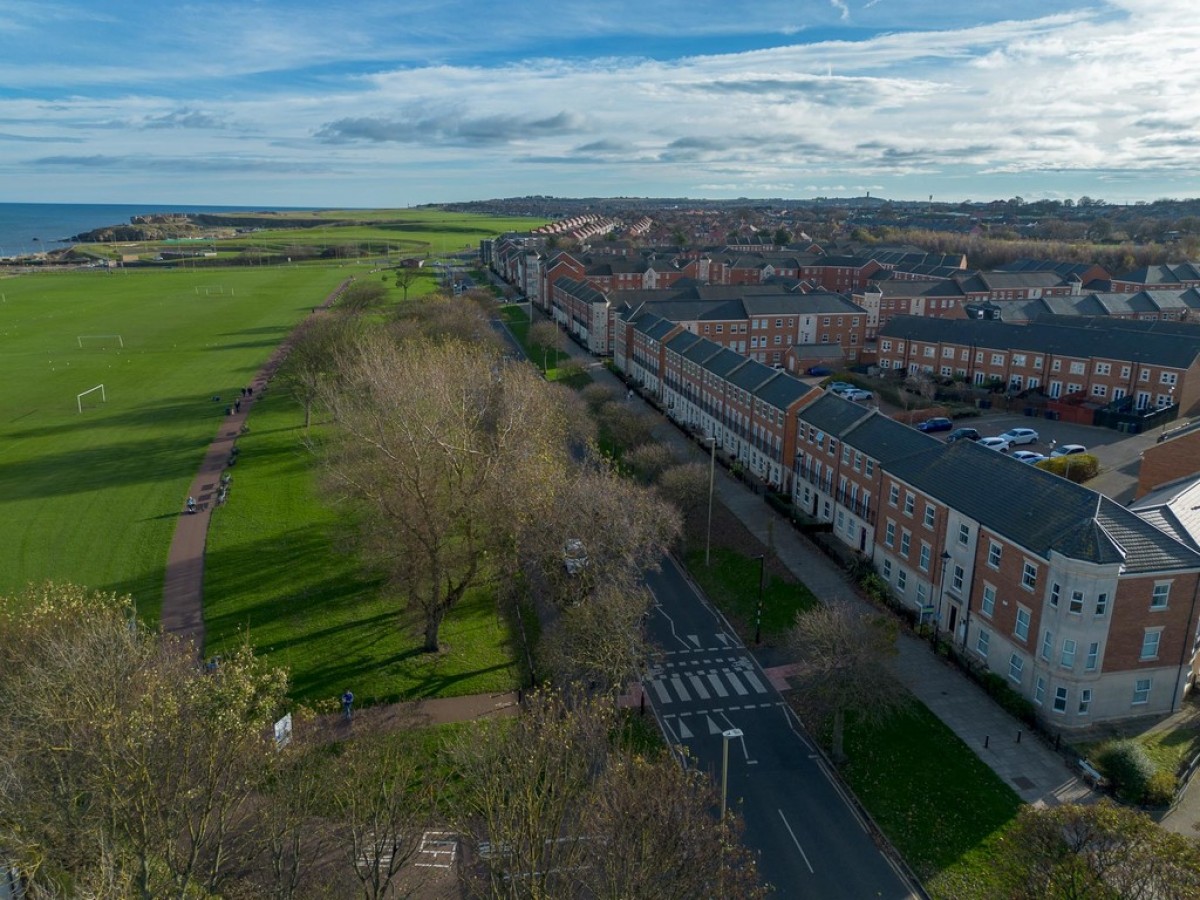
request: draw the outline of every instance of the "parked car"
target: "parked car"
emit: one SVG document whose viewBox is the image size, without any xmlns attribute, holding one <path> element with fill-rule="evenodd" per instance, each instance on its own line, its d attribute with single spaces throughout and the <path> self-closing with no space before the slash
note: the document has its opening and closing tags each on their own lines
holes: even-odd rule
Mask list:
<svg viewBox="0 0 1200 900">
<path fill-rule="evenodd" d="M 1064 444 L 1052 450 L 1050 457 L 1060 457 L 1085 453 L 1087 452 L 1087 448 L 1083 445 L 1077 444 Z"/>
<path fill-rule="evenodd" d="M 825 377 L 833 374 L 833 370 L 831 368 L 824 366 L 813 366 L 808 369 L 808 375 L 816 377 Z"/>
<path fill-rule="evenodd" d="M 1024 450 L 1018 450 L 1011 454 L 1012 458 L 1030 464 L 1034 464 L 1048 458 L 1044 455 L 1034 451 Z"/>
<path fill-rule="evenodd" d="M 953 423 L 951 419 L 943 417 L 934 417 L 921 422 L 917 425 L 917 429 L 924 432 L 931 432 L 950 431 L 953 427 Z"/>
<path fill-rule="evenodd" d="M 1008 430 L 999 436 L 1006 440 L 1012 446 L 1037 443 L 1039 440 L 1038 432 L 1033 429 L 1024 427 L 1016 427 Z"/>
<path fill-rule="evenodd" d="M 871 399 L 873 394 L 869 391 L 854 387 L 841 393 L 844 398 L 855 401 L 863 401 Z"/>
<path fill-rule="evenodd" d="M 952 443 L 961 440 L 976 441 L 980 440 L 981 436 L 977 429 L 970 427 L 960 427 L 953 430 L 946 438 L 946 443 Z"/>
<path fill-rule="evenodd" d="M 977 445 L 1000 451 L 1006 454 L 1009 450 L 1010 446 L 1007 440 L 999 436 L 982 437 L 977 443 Z"/>
<path fill-rule="evenodd" d="M 825 385 L 825 389 L 836 394 L 841 394 L 848 390 L 852 390 L 856 389 L 856 386 L 852 384 L 840 381 L 832 381 Z"/>
</svg>

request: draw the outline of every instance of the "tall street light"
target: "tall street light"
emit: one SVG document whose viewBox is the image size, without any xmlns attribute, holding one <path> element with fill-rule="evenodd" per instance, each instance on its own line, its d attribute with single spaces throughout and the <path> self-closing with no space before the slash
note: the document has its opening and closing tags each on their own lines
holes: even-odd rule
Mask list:
<svg viewBox="0 0 1200 900">
<path fill-rule="evenodd" d="M 735 728 L 724 731 L 722 734 L 723 743 L 722 766 L 721 793 L 721 819 L 723 820 L 725 816 L 727 805 L 727 792 L 728 758 L 729 744 L 731 740 L 742 738 L 743 733 L 740 729 Z"/>
<path fill-rule="evenodd" d="M 761 622 L 763 609 L 765 570 L 765 562 L 766 554 L 760 554 L 756 557 L 760 564 L 760 571 L 759 575 L 756 617 L 755 644 L 761 644 Z"/>
<path fill-rule="evenodd" d="M 716 439 L 715 435 L 706 438 L 710 445 L 710 460 L 708 506 L 705 558 L 705 564 L 706 568 L 710 566 L 711 554 L 711 538 L 714 484 L 715 468 L 715 447 Z"/>
</svg>

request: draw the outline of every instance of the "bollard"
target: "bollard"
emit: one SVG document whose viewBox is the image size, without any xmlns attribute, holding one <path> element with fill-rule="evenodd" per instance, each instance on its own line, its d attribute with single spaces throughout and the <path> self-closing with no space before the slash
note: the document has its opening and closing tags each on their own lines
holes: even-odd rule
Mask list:
<svg viewBox="0 0 1200 900">
<path fill-rule="evenodd" d="M 985 736 L 984 744 L 984 748 L 987 749 L 989 744 L 990 736 Z"/>
<path fill-rule="evenodd" d="M 1020 744 L 1022 735 L 1021 731 L 1017 731 L 1016 743 Z"/>
<path fill-rule="evenodd" d="M 1061 734 L 1056 734 L 1055 741 L 1055 746 L 1054 748 L 1057 753 L 1060 747 L 1061 738 Z"/>
</svg>

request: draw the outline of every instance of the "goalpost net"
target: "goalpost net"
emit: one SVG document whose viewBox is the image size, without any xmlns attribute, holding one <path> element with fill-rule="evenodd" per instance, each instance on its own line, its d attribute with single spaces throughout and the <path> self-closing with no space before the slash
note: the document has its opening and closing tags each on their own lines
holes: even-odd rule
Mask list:
<svg viewBox="0 0 1200 900">
<path fill-rule="evenodd" d="M 103 383 L 91 388 L 77 394 L 77 404 L 79 413 L 83 412 L 83 398 L 98 391 L 101 393 L 101 402 L 106 402 L 105 387 Z"/>
<path fill-rule="evenodd" d="M 85 341 L 91 342 L 98 341 L 103 341 L 108 342 L 115 341 L 120 348 L 124 347 L 122 335 L 116 334 L 110 334 L 108 335 L 81 335 L 77 336 L 78 347 L 82 349 Z M 102 347 L 108 347 L 107 342 Z"/>
<path fill-rule="evenodd" d="M 215 284 L 211 285 L 198 285 L 194 286 L 194 291 L 198 296 L 202 291 L 204 295 L 223 295 L 225 292 L 223 284 Z"/>
</svg>

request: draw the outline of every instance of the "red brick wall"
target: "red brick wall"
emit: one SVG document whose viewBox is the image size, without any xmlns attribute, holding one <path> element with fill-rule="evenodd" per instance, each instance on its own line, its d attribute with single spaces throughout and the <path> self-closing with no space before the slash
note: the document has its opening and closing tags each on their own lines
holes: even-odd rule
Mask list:
<svg viewBox="0 0 1200 900">
<path fill-rule="evenodd" d="M 1157 487 L 1176 480 L 1200 473 L 1200 429 L 1165 441 L 1150 447 L 1143 451 L 1139 473 L 1137 496 L 1140 497 Z"/>
</svg>

